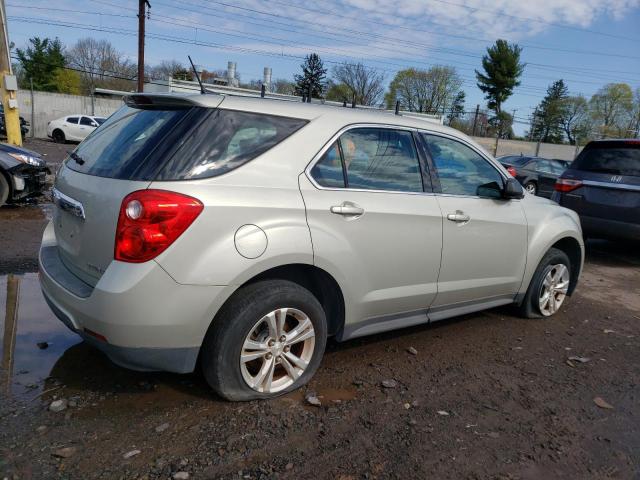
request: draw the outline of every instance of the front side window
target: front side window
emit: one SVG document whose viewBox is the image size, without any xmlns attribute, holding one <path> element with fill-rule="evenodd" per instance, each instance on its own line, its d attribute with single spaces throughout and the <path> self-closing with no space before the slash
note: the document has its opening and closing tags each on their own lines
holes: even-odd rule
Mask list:
<svg viewBox="0 0 640 480">
<path fill-rule="evenodd" d="M 93 126 L 95 125 L 92 119 L 91 119 L 87 117 L 81 117 L 80 124 L 86 126 Z"/>
<path fill-rule="evenodd" d="M 477 196 L 487 196 L 487 192 L 500 192 L 503 186 L 503 178 L 491 164 L 479 154 L 469 147 L 458 141 L 434 135 L 422 134 L 427 144 L 439 179 L 442 193 L 454 195 Z"/>
</svg>

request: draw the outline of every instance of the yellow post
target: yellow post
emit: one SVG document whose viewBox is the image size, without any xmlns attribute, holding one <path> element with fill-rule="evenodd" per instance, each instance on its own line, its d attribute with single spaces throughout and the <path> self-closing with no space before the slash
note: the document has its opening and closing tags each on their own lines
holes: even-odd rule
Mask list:
<svg viewBox="0 0 640 480">
<path fill-rule="evenodd" d="M 17 105 L 17 86 L 16 77 L 12 75 L 12 71 L 8 35 L 8 30 L 6 20 L 6 12 L 4 0 L 0 0 L 0 88 L 4 110 L 6 134 L 8 143 L 18 146 L 22 146 L 22 137 L 21 133 L 19 113 Z"/>
</svg>

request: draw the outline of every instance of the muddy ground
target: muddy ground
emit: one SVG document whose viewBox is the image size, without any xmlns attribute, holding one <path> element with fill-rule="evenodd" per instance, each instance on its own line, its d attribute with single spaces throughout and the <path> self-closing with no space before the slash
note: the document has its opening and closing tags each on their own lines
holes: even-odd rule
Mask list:
<svg viewBox="0 0 640 480">
<path fill-rule="evenodd" d="M 112 365 L 103 355 L 84 344 L 55 319 L 42 300 L 34 270 L 38 243 L 49 209 L 46 199 L 35 205 L 0 209 L 0 273 L 21 272 L 18 329 L 10 372 L 2 369 L 0 395 L 0 478 L 122 479 L 186 478 L 324 478 L 358 479 L 363 478 L 640 479 L 640 250 L 635 246 L 594 240 L 588 244 L 587 260 L 578 290 L 558 315 L 549 320 L 521 320 L 506 307 L 447 321 L 338 344 L 331 342 L 320 370 L 305 391 L 317 392 L 323 406 L 306 405 L 302 391 L 268 402 L 230 404 L 212 395 L 200 374 L 182 375 L 135 373 Z M 0 276 L 0 312 L 4 312 L 7 276 Z M 59 398 L 69 402 L 61 412 L 49 411 L 50 404 Z M 30 148 L 60 149 L 57 145 L 43 143 Z M 383 380 L 395 380 L 395 388 L 383 388 Z"/>
</svg>

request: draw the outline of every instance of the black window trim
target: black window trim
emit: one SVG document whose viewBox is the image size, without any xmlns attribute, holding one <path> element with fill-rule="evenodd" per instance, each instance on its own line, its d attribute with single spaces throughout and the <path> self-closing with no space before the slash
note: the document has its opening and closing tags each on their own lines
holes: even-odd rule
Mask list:
<svg viewBox="0 0 640 480">
<path fill-rule="evenodd" d="M 428 158 L 430 171 L 432 174 L 432 179 L 434 194 L 440 196 L 451 197 L 472 198 L 495 201 L 495 198 L 473 195 L 451 194 L 443 193 L 436 168 L 428 144 L 422 135 L 429 135 L 436 136 L 459 142 L 474 151 L 492 167 L 493 167 L 502 179 L 504 185 L 508 178 L 507 174 L 501 170 L 505 168 L 496 160 L 493 160 L 482 151 L 467 141 L 463 138 L 441 132 L 437 132 L 424 129 L 417 129 L 418 137 L 423 144 Z"/>
<path fill-rule="evenodd" d="M 434 195 L 433 189 L 428 189 L 428 185 L 432 183 L 430 177 L 425 178 L 425 165 L 423 162 L 426 156 L 419 146 L 416 136 L 417 128 L 405 126 L 388 124 L 366 123 L 356 123 L 347 125 L 343 127 L 329 139 L 312 159 L 304 170 L 304 173 L 315 188 L 320 190 L 341 191 L 377 193 L 385 193 L 409 195 Z M 348 187 L 348 181 L 346 173 L 346 169 L 342 157 L 342 148 L 339 140 L 342 135 L 348 131 L 356 129 L 365 129 L 367 128 L 387 129 L 398 130 L 408 132 L 412 135 L 414 146 L 418 160 L 423 187 L 422 191 L 387 190 L 354 188 Z M 329 187 L 318 184 L 311 173 L 316 164 L 321 161 L 327 151 L 332 147 L 334 143 L 338 144 L 341 162 L 343 170 L 343 178 L 345 187 Z"/>
</svg>

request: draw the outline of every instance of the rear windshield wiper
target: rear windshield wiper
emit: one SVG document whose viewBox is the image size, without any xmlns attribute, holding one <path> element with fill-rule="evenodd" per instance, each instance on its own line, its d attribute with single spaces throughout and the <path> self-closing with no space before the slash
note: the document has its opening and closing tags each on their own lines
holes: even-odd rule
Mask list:
<svg viewBox="0 0 640 480">
<path fill-rule="evenodd" d="M 72 159 L 77 163 L 82 166 L 85 162 L 85 160 L 75 152 L 70 152 L 69 154 Z"/>
</svg>

